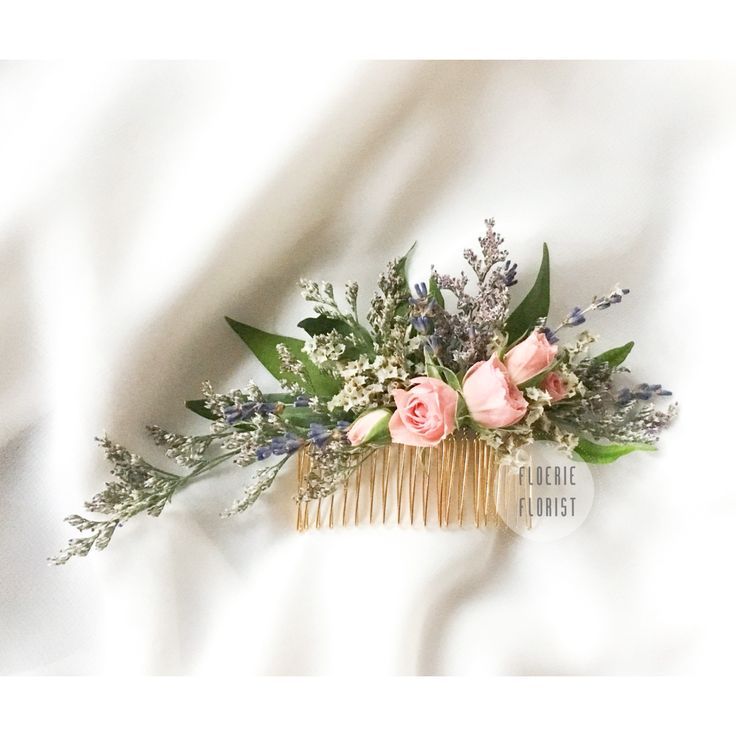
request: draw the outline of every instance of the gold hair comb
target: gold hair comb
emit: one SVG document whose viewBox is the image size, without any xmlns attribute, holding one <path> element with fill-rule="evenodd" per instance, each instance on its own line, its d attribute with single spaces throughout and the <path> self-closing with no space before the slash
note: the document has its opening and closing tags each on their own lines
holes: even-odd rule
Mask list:
<svg viewBox="0 0 736 736">
<path fill-rule="evenodd" d="M 469 278 L 438 274 L 433 268 L 426 281 L 411 285 L 407 269 L 411 253 L 390 261 L 381 275 L 364 319 L 358 312 L 358 283 L 349 280 L 342 301 L 331 283 L 301 278 L 299 287 L 317 315 L 298 322 L 307 339 L 273 334 L 228 317 L 228 324 L 283 388 L 281 393 L 264 392 L 254 383 L 221 395 L 208 382 L 203 385 L 204 398 L 187 402 L 187 407 L 211 423 L 202 434 L 184 435 L 156 426 L 148 427 L 152 439 L 181 470 L 164 469 L 105 437 L 99 440 L 112 466 L 113 479 L 85 505 L 91 516 L 71 515 L 66 519 L 79 533 L 50 561 L 57 565 L 107 547 L 116 531 L 137 514 L 157 516 L 182 489 L 226 461 L 255 470 L 244 493 L 222 514 L 227 517 L 249 509 L 267 491 L 290 459 L 297 457 L 297 530 L 376 523 L 440 528 L 501 525 L 525 535 L 535 521 L 539 539 L 567 533 L 585 518 L 578 487 L 567 515 L 565 493 L 550 496 L 556 485 L 532 480 L 517 452 L 542 439 L 569 458 L 573 450 L 584 463 L 608 463 L 631 452 L 653 450 L 659 434 L 675 419 L 676 404 L 660 410 L 654 401 L 672 394 L 660 384 L 616 385 L 633 341 L 591 357 L 587 352 L 595 337 L 584 331 L 568 344 L 559 344 L 564 330 L 584 324 L 592 313 L 620 303 L 630 290 L 618 286 L 567 313 L 556 327 L 549 320 L 550 255 L 545 243 L 537 279 L 512 311 L 509 307 L 517 270 L 491 220 L 487 220 L 479 252 L 467 248 L 463 253 L 476 278 L 474 293 L 466 291 Z M 542 518 L 559 518 L 561 523 L 543 528 Z M 575 501 L 583 512 L 571 523 Z M 444 305 L 448 295 L 456 308 Z"/>
<path fill-rule="evenodd" d="M 298 531 L 375 523 L 429 527 L 498 526 L 518 504 L 521 496 L 531 496 L 531 487 L 515 470 L 514 466 L 501 463 L 498 453 L 479 438 L 449 437 L 435 447 L 422 448 L 400 444 L 392 444 L 376 449 L 354 472 L 344 484 L 342 490 L 323 498 L 298 501 L 296 527 Z M 300 489 L 311 468 L 311 460 L 306 452 L 300 450 L 297 460 L 297 482 Z"/>
</svg>

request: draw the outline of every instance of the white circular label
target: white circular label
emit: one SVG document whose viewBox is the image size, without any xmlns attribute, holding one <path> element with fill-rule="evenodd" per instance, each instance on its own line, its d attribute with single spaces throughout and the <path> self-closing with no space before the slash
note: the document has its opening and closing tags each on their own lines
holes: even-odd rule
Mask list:
<svg viewBox="0 0 736 736">
<path fill-rule="evenodd" d="M 592 474 L 587 464 L 581 460 L 569 458 L 560 452 L 554 444 L 547 442 L 536 442 L 520 453 L 519 464 L 502 465 L 498 470 L 497 485 L 495 489 L 497 514 L 511 530 L 522 537 L 538 541 L 551 541 L 565 537 L 580 527 L 590 512 L 594 497 L 594 484 Z"/>
</svg>

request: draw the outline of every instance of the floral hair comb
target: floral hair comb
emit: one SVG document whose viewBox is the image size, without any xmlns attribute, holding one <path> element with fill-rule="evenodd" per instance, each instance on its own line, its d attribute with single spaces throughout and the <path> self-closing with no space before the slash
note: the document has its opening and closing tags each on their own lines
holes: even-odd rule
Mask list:
<svg viewBox="0 0 736 736">
<path fill-rule="evenodd" d="M 58 565 L 106 546 L 123 522 L 141 513 L 158 516 L 176 493 L 224 461 L 258 468 L 249 487 L 223 516 L 245 511 L 263 494 L 294 455 L 297 467 L 297 528 L 344 525 L 364 520 L 442 526 L 498 522 L 500 508 L 509 498 L 508 467 L 522 448 L 538 440 L 550 441 L 569 457 L 573 452 L 586 463 L 608 463 L 635 450 L 652 450 L 659 434 L 675 418 L 676 404 L 659 411 L 653 400 L 672 394 L 658 384 L 616 385 L 633 342 L 591 357 L 588 350 L 596 338 L 585 330 L 563 347 L 559 333 L 584 324 L 590 312 L 609 309 L 630 292 L 618 286 L 584 308 L 574 307 L 556 328 L 549 325 L 549 253 L 544 244 L 541 266 L 532 288 L 512 312 L 509 307 L 517 271 L 490 219 L 478 253 L 468 248 L 464 254 L 478 285 L 469 293 L 467 276 L 451 277 L 432 272 L 427 282 L 410 286 L 405 272 L 410 253 L 390 262 L 380 277 L 364 321 L 359 318 L 357 282 L 347 282 L 344 307 L 338 303 L 331 283 L 301 280 L 302 293 L 317 314 L 298 323 L 308 336 L 305 340 L 271 334 L 227 317 L 228 323 L 281 385 L 281 393 L 265 393 L 251 381 L 244 389 L 221 394 L 205 382 L 202 399 L 186 402 L 187 407 L 211 422 L 206 434 L 187 436 L 148 426 L 152 439 L 185 472 L 177 473 L 155 466 L 104 436 L 99 441 L 112 465 L 113 479 L 84 506 L 99 519 L 73 515 L 65 519 L 82 534 L 50 561 Z M 456 304 L 453 310 L 445 303 L 445 294 Z"/>
</svg>

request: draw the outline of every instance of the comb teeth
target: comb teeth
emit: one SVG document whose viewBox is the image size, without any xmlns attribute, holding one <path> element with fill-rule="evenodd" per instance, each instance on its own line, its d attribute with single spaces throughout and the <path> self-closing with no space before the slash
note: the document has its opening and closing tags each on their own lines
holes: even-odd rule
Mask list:
<svg viewBox="0 0 736 736">
<path fill-rule="evenodd" d="M 530 493 L 530 487 L 520 485 L 518 477 L 511 466 L 500 464 L 496 451 L 481 440 L 450 437 L 436 447 L 423 448 L 394 444 L 378 449 L 355 470 L 342 489 L 328 497 L 313 500 L 303 499 L 297 503 L 297 531 L 377 523 L 403 526 L 442 527 L 473 527 L 499 526 L 502 520 L 499 509 L 507 519 L 519 498 Z M 310 459 L 304 451 L 300 451 L 297 464 L 297 481 L 300 488 L 310 469 Z"/>
</svg>

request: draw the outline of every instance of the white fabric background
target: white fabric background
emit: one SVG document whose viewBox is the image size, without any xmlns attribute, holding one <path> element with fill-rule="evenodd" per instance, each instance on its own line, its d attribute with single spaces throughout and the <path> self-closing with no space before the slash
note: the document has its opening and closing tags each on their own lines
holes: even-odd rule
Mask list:
<svg viewBox="0 0 736 736">
<path fill-rule="evenodd" d="M 402 674 L 679 673 L 727 671 L 733 656 L 734 475 L 727 444 L 732 352 L 728 315 L 733 313 L 734 69 L 694 63 L 459 63 L 287 64 L 255 67 L 173 63 L 110 65 L 17 64 L 0 67 L 0 291 L 2 420 L 0 424 L 0 671 L 4 673 Z M 70 534 L 61 517 L 76 510 L 107 478 L 107 465 L 91 438 L 103 430 L 134 449 L 151 452 L 142 426 L 151 422 L 178 430 L 204 426 L 182 406 L 207 377 L 224 390 L 265 375 L 221 319 L 226 314 L 286 334 L 305 313 L 295 283 L 300 275 L 362 284 L 364 302 L 383 263 L 419 240 L 414 268 L 420 277 L 432 263 L 453 271 L 492 215 L 520 267 L 522 295 L 536 273 L 542 240 L 552 247 L 553 314 L 621 282 L 633 291 L 623 304 L 590 320 L 605 348 L 635 339 L 630 365 L 641 379 L 671 386 L 684 408 L 656 455 L 634 456 L 595 471 L 598 492 L 592 515 L 577 533 L 557 543 L 537 544 L 492 532 L 401 531 L 378 528 L 295 534 L 291 475 L 245 516 L 224 522 L 217 515 L 243 488 L 243 471 L 230 467 L 184 492 L 159 518 L 127 523 L 107 551 L 56 569 L 44 564 Z"/>
</svg>

